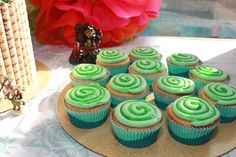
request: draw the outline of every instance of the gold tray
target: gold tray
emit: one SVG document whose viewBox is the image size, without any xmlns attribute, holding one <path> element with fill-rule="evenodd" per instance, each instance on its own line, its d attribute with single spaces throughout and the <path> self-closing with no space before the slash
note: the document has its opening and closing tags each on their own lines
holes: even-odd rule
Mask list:
<svg viewBox="0 0 236 157">
<path fill-rule="evenodd" d="M 38 84 L 33 85 L 25 90 L 27 91 L 23 93 L 24 97 L 24 101 L 26 102 L 36 96 L 47 84 L 50 78 L 50 71 L 47 66 L 46 66 L 41 62 L 37 60 L 36 61 L 37 72 L 38 78 Z M 10 101 L 8 100 L 3 100 L 5 101 L 0 102 L 1 107 L 0 108 L 0 113 L 5 112 L 12 109 L 13 106 L 12 106 Z"/>
<path fill-rule="evenodd" d="M 129 148 L 122 145 L 117 141 L 113 135 L 109 118 L 105 123 L 99 127 L 92 129 L 81 129 L 76 127 L 71 124 L 64 108 L 64 94 L 73 86 L 69 83 L 63 90 L 60 95 L 56 105 L 56 111 L 58 119 L 62 126 L 68 134 L 82 145 L 96 153 L 106 156 L 119 157 L 132 157 L 136 156 L 141 157 L 149 157 L 153 156 L 168 157 L 181 157 L 179 156 L 188 157 L 193 157 L 208 156 L 206 157 L 214 156 L 218 156 L 226 153 L 236 147 L 236 136 L 235 132 L 236 128 L 236 121 L 229 123 L 225 124 L 221 124 L 215 133 L 210 141 L 202 145 L 196 146 L 191 146 L 182 144 L 176 141 L 170 136 L 167 128 L 165 119 L 166 115 L 164 111 L 162 111 L 163 117 L 164 115 L 163 125 L 157 140 L 155 143 L 148 147 L 139 149 Z M 149 100 L 153 100 L 153 94 L 150 94 L 147 99 Z"/>
</svg>

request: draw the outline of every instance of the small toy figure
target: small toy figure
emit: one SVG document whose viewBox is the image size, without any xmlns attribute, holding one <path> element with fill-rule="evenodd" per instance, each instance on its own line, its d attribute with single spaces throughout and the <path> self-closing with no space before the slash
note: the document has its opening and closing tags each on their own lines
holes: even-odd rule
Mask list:
<svg viewBox="0 0 236 157">
<path fill-rule="evenodd" d="M 13 110 L 15 115 L 16 114 L 18 115 L 22 113 L 22 104 L 24 107 L 25 103 L 22 99 L 23 99 L 23 92 L 22 94 L 23 89 L 12 86 L 12 85 L 8 78 L 6 77 L 5 77 L 3 82 L 1 83 L 1 87 L 0 92 L 3 88 L 4 89 L 5 97 L 6 99 L 10 100 L 13 106 Z"/>
<path fill-rule="evenodd" d="M 70 57 L 69 62 L 74 65 L 76 65 L 82 63 L 91 63 L 95 64 L 96 60 L 96 57 L 100 51 L 99 46 L 101 42 L 102 38 L 102 32 L 91 25 L 89 24 L 80 24 L 75 26 L 75 43 L 74 48 Z"/>
</svg>

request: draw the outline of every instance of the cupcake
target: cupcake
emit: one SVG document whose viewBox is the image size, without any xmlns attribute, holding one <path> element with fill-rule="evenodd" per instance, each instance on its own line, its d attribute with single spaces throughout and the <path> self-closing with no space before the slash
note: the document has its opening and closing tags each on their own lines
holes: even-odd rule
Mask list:
<svg viewBox="0 0 236 157">
<path fill-rule="evenodd" d="M 132 48 L 132 49 L 129 56 L 131 60 L 131 62 L 134 62 L 135 60 L 144 59 L 155 59 L 160 60 L 162 59 L 162 55 L 159 53 L 154 49 L 150 47 L 144 46 L 139 46 Z"/>
<path fill-rule="evenodd" d="M 230 80 L 230 76 L 228 74 L 221 70 L 211 66 L 202 65 L 195 67 L 196 68 L 190 70 L 189 74 L 189 78 L 193 80 L 195 83 L 197 90 L 198 90 L 206 85 L 211 82 L 226 83 L 228 83 Z"/>
<path fill-rule="evenodd" d="M 230 122 L 236 119 L 236 88 L 231 86 L 227 84 L 221 83 L 210 83 L 205 86 L 206 87 L 201 88 L 199 92 L 199 96 L 215 105 L 218 110 L 220 111 L 221 117 L 221 122 Z"/>
<path fill-rule="evenodd" d="M 194 95 L 196 91 L 196 88 L 194 82 L 191 80 L 183 77 L 175 76 L 162 76 L 160 79 L 155 81 L 152 86 L 154 94 L 156 105 L 162 109 L 165 110 L 168 105 L 173 102 L 177 99 L 183 96 L 188 95 Z"/>
<path fill-rule="evenodd" d="M 164 64 L 157 60 L 149 59 L 143 59 L 141 60 L 136 60 L 129 68 L 129 73 L 130 73 L 142 76 L 144 77 L 150 89 L 154 81 L 161 77 L 159 76 L 165 75 L 167 71 L 164 65 Z"/>
<path fill-rule="evenodd" d="M 105 68 L 99 65 L 91 64 L 80 64 L 76 66 L 72 72 L 71 71 L 70 77 L 74 86 L 82 84 L 94 83 L 98 83 L 102 86 L 106 86 L 104 85 L 108 82 L 110 75 L 110 71 Z"/>
<path fill-rule="evenodd" d="M 209 141 L 213 133 L 219 124 L 220 120 L 220 114 L 217 108 L 206 100 L 196 97 L 189 96 L 185 96 L 178 99 L 167 107 L 168 123 L 169 132 L 173 138 L 182 143 L 190 145 L 199 145 Z"/>
<path fill-rule="evenodd" d="M 175 53 L 168 57 L 167 58 L 167 63 L 168 67 L 169 75 L 172 75 L 186 77 L 188 78 L 189 76 L 188 77 L 189 70 L 197 66 L 202 64 L 202 63 L 198 57 L 194 55 L 185 53 Z"/>
<path fill-rule="evenodd" d="M 64 106 L 72 124 L 77 127 L 82 128 L 94 128 L 102 124 L 103 124 L 107 117 L 110 106 L 111 100 L 110 93 L 103 87 L 96 83 L 91 83 L 89 84 L 82 84 L 74 87 L 67 92 L 65 96 L 64 102 Z"/>
<path fill-rule="evenodd" d="M 159 132 L 161 127 L 162 115 L 159 109 L 155 106 L 149 102 L 145 100 L 129 100 L 121 103 L 113 110 L 111 111 L 110 118 L 112 125 L 113 132 L 115 136 L 116 139 L 122 144 L 129 147 L 137 148 L 141 148 L 146 147 L 150 145 L 156 141 Z"/>
<path fill-rule="evenodd" d="M 149 88 L 145 80 L 142 76 L 135 75 L 131 74 L 123 73 L 121 74 L 120 74 L 113 76 L 107 84 L 106 87 L 109 91 L 111 95 L 112 103 L 112 107 L 114 107 L 118 105 L 120 103 L 126 100 L 135 99 L 145 99 L 149 92 Z"/>
<path fill-rule="evenodd" d="M 107 50 L 102 50 L 97 57 L 96 64 L 102 65 L 102 66 L 106 68 L 111 72 L 111 76 L 113 76 L 120 73 L 126 73 L 130 64 L 130 60 L 127 54 L 124 53 L 119 50 L 113 49 L 105 49 Z"/>
</svg>

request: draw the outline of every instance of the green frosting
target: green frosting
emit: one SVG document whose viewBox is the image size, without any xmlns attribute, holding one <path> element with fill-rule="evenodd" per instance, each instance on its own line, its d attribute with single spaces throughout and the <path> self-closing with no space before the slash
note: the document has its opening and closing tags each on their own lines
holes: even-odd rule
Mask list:
<svg viewBox="0 0 236 157">
<path fill-rule="evenodd" d="M 65 101 L 69 104 L 77 108 L 92 108 L 103 105 L 109 102 L 110 100 L 110 94 L 107 89 L 103 88 L 103 87 L 96 83 L 92 83 L 88 84 L 85 84 L 77 86 L 74 87 L 67 92 L 65 96 Z"/>
<path fill-rule="evenodd" d="M 161 60 L 162 57 L 160 53 L 159 53 L 154 49 L 150 47 L 138 46 L 133 48 L 132 49 L 130 55 L 135 58 L 140 59 L 157 59 Z"/>
<path fill-rule="evenodd" d="M 127 59 L 128 57 L 128 55 L 124 53 L 119 50 L 113 49 L 105 49 L 107 50 L 102 50 L 97 57 L 97 60 L 105 63 L 116 63 L 121 62 Z"/>
<path fill-rule="evenodd" d="M 131 74 L 123 73 L 114 76 L 110 79 L 109 84 L 112 89 L 118 92 L 126 93 L 137 94 L 141 93 L 145 91 L 147 87 L 147 84 L 145 80 L 142 76 L 135 75 Z"/>
<path fill-rule="evenodd" d="M 228 74 L 219 69 L 215 68 L 211 66 L 210 66 L 200 65 L 202 66 L 198 66 L 193 69 L 190 70 L 190 73 L 198 77 L 199 78 L 209 81 L 223 81 L 227 79 L 228 75 Z"/>
<path fill-rule="evenodd" d="M 217 104 L 224 105 L 231 105 L 236 104 L 236 88 L 231 86 L 227 84 L 221 83 L 210 83 L 204 87 L 204 93 L 213 100 L 217 102 Z"/>
<path fill-rule="evenodd" d="M 194 82 L 191 80 L 183 77 L 173 76 L 162 76 L 158 81 L 158 87 L 162 90 L 172 94 L 189 94 L 193 93 L 196 87 L 195 86 Z"/>
<path fill-rule="evenodd" d="M 165 69 L 164 64 L 157 60 L 151 59 L 142 59 L 140 60 L 136 60 L 131 66 L 133 69 L 139 73 L 144 74 L 153 74 L 158 72 L 162 72 Z"/>
<path fill-rule="evenodd" d="M 172 54 L 169 58 L 172 63 L 176 65 L 185 66 L 191 66 L 196 65 L 200 61 L 198 57 L 194 55 L 185 53 L 174 53 L 176 54 Z"/>
<path fill-rule="evenodd" d="M 73 71 L 72 74 L 75 78 L 78 78 L 84 80 L 97 80 L 102 78 L 106 76 L 107 74 L 107 70 L 103 67 L 99 65 L 91 64 L 80 64 L 76 66 Z"/>
<path fill-rule="evenodd" d="M 203 99 L 196 97 L 189 96 L 185 96 L 178 99 L 174 102 L 172 107 L 173 111 L 174 114 L 178 117 L 184 120 L 190 121 L 191 125 L 196 126 L 205 126 L 210 124 L 217 120 L 219 118 L 220 114 L 217 108 L 213 105 L 207 101 Z"/>
<path fill-rule="evenodd" d="M 162 120 L 162 115 L 159 109 L 155 106 L 149 102 L 145 100 L 129 100 L 121 103 L 116 107 L 114 112 L 115 116 L 119 122 L 127 126 L 132 127 L 139 128 L 150 127 L 155 125 Z"/>
<path fill-rule="evenodd" d="M 9 0 L 0 0 L 0 4 L 9 3 Z"/>
</svg>

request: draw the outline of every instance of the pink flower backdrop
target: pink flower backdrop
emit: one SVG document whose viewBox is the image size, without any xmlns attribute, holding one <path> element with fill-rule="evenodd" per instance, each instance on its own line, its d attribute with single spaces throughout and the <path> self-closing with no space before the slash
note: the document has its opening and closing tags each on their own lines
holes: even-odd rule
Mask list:
<svg viewBox="0 0 236 157">
<path fill-rule="evenodd" d="M 57 45 L 64 44 L 69 46 L 73 46 L 74 38 L 74 25 L 81 23 L 90 23 L 103 31 L 104 37 L 102 42 L 102 46 L 109 46 L 118 45 L 132 38 L 136 34 L 142 32 L 147 26 L 151 18 L 155 18 L 158 17 L 161 3 L 161 0 L 46 0 L 30 0 L 31 4 L 35 7 L 35 9 L 29 8 L 30 15 L 30 19 L 36 24 L 35 33 L 36 38 L 39 42 L 47 44 Z M 38 16 L 34 22 L 35 16 Z"/>
</svg>

